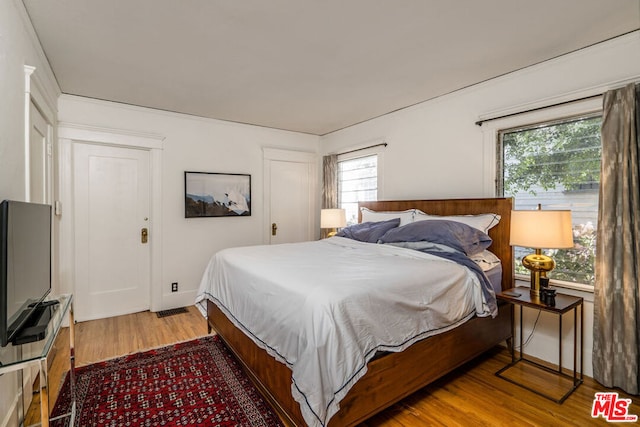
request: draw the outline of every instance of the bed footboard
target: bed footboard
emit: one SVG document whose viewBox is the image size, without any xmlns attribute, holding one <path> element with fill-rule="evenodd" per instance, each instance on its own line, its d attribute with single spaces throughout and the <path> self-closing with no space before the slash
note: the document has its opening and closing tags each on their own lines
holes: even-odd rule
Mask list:
<svg viewBox="0 0 640 427">
<path fill-rule="evenodd" d="M 501 305 L 497 318 L 474 318 L 453 330 L 419 341 L 401 353 L 389 353 L 370 362 L 367 374 L 357 382 L 340 404 L 341 409 L 329 422 L 329 426 L 353 426 L 363 421 L 511 337 L 511 306 Z M 291 371 L 253 343 L 247 336 L 233 325 L 216 305 L 208 301 L 208 322 L 238 358 L 253 381 L 287 425 L 305 426 L 299 405 L 291 396 Z"/>
</svg>

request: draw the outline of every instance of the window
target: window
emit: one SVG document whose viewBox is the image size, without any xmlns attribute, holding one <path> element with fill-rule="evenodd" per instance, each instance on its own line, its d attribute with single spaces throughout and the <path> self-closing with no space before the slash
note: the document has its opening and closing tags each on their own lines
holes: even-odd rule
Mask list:
<svg viewBox="0 0 640 427">
<path fill-rule="evenodd" d="M 346 210 L 347 224 L 349 225 L 357 223 L 358 219 L 358 201 L 373 201 L 377 200 L 378 188 L 378 154 L 370 155 L 342 160 L 338 159 L 338 206 Z"/>
<path fill-rule="evenodd" d="M 600 130 L 602 118 L 599 114 L 544 123 L 533 126 L 498 131 L 499 166 L 497 194 L 515 198 L 515 210 L 536 209 L 537 204 L 541 204 L 543 209 L 568 209 L 572 211 L 575 248 L 565 250 L 545 250 L 556 262 L 556 268 L 548 275 L 553 280 L 590 285 L 594 284 L 594 269 L 601 151 Z M 533 251 L 528 248 L 516 248 L 516 260 Z M 516 274 L 528 274 L 528 270 L 516 262 Z"/>
</svg>

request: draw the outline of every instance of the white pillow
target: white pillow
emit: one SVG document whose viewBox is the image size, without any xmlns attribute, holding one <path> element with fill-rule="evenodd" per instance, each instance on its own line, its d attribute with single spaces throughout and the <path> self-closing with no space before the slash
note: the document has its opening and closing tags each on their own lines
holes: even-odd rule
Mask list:
<svg viewBox="0 0 640 427">
<path fill-rule="evenodd" d="M 448 216 L 430 215 L 425 213 L 420 210 L 415 209 L 414 221 L 433 220 L 444 220 L 460 222 L 484 232 L 488 234 L 488 230 L 499 223 L 501 216 L 496 214 L 491 213 L 474 215 L 462 215 Z"/>
<path fill-rule="evenodd" d="M 413 209 L 402 211 L 374 211 L 365 207 L 361 207 L 361 222 L 377 222 L 384 221 L 397 218 L 400 218 L 400 226 L 413 222 L 415 209 Z"/>
<path fill-rule="evenodd" d="M 501 263 L 500 259 L 494 254 L 488 250 L 483 251 L 469 257 L 480 266 L 482 270 L 486 272 L 490 270 Z"/>
</svg>

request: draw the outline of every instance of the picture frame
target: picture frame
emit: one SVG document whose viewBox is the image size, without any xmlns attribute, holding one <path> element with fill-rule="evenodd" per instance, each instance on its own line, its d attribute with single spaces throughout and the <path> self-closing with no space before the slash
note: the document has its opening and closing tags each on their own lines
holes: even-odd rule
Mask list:
<svg viewBox="0 0 640 427">
<path fill-rule="evenodd" d="M 185 185 L 185 218 L 210 217 L 228 217 L 251 216 L 251 175 L 247 174 L 204 172 L 185 171 L 184 175 Z"/>
</svg>

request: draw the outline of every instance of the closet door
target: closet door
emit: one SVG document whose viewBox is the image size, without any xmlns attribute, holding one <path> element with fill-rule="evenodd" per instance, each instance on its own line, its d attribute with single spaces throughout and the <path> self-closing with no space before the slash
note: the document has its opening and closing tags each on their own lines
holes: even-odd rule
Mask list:
<svg viewBox="0 0 640 427">
<path fill-rule="evenodd" d="M 265 174 L 264 178 L 265 186 L 265 242 L 270 244 L 291 243 L 313 240 L 319 233 L 316 226 L 317 195 L 316 158 L 315 154 L 309 153 L 270 149 L 265 151 Z"/>
<path fill-rule="evenodd" d="M 282 243 L 292 243 L 310 240 L 309 218 L 312 214 L 310 203 L 310 186 L 309 165 L 305 163 L 281 161 L 271 161 L 271 194 L 270 203 L 271 223 L 276 225 L 275 234 L 272 230 L 269 242 L 273 244 Z"/>
</svg>

